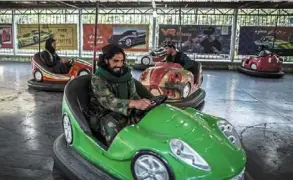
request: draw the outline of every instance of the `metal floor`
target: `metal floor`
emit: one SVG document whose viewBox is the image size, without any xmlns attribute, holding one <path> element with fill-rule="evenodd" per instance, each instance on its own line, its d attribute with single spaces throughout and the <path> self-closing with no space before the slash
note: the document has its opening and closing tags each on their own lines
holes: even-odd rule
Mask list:
<svg viewBox="0 0 293 180">
<path fill-rule="evenodd" d="M 293 179 L 293 127 L 292 123 L 293 115 L 293 75 L 287 75 L 282 79 L 265 79 L 252 77 L 241 74 L 237 72 L 219 71 L 204 71 L 204 81 L 203 86 L 207 94 L 203 112 L 226 118 L 236 127 L 242 138 L 248 157 L 248 163 L 246 168 L 248 179 L 271 180 L 279 180 Z M 61 107 L 62 93 L 51 93 L 28 90 L 27 82 L 31 77 L 31 68 L 29 63 L 0 62 L 0 179 L 22 179 L 34 179 L 41 180 L 62 179 L 58 173 L 52 173 L 53 162 L 52 155 L 52 149 L 55 138 L 62 132 L 61 123 Z M 134 72 L 136 78 L 140 72 Z"/>
</svg>

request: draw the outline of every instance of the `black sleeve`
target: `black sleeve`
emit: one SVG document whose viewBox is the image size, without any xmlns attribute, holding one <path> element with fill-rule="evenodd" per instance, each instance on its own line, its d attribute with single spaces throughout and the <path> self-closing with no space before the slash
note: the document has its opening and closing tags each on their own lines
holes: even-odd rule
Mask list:
<svg viewBox="0 0 293 180">
<path fill-rule="evenodd" d="M 215 42 L 215 46 L 217 50 L 221 51 L 222 50 L 222 46 L 220 42 L 221 41 L 216 40 Z"/>
<path fill-rule="evenodd" d="M 193 60 L 190 59 L 186 54 L 182 53 L 181 58 L 181 64 L 184 69 L 188 69 L 192 67 L 194 65 Z"/>
<path fill-rule="evenodd" d="M 52 67 L 54 66 L 54 61 L 51 60 L 50 55 L 47 51 L 43 51 L 41 54 L 42 58 L 44 62 L 47 66 Z"/>
<path fill-rule="evenodd" d="M 172 55 L 168 54 L 170 55 L 166 55 L 168 56 L 164 59 L 166 59 L 166 62 L 173 62 L 172 57 Z"/>
<path fill-rule="evenodd" d="M 55 63 L 58 64 L 61 60 L 60 55 L 59 57 L 56 53 L 55 58 Z"/>
<path fill-rule="evenodd" d="M 200 44 L 201 46 L 205 48 L 206 46 L 206 39 L 204 39 Z"/>
</svg>

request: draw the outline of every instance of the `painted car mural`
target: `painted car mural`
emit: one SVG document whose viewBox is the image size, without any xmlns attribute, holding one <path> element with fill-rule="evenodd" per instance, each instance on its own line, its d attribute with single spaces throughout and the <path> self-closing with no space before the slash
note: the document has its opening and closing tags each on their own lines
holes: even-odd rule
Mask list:
<svg viewBox="0 0 293 180">
<path fill-rule="evenodd" d="M 11 41 L 11 34 L 10 34 L 8 30 L 7 32 L 7 30 L 3 28 L 2 30 L 1 37 L 1 42 L 4 42 Z"/>
<path fill-rule="evenodd" d="M 39 43 L 39 41 L 41 42 L 46 41 L 52 34 L 53 36 L 52 31 L 49 30 L 48 32 L 42 31 L 40 31 L 40 38 L 39 35 L 39 31 L 35 30 L 34 30 L 30 32 L 17 37 L 18 41 L 18 47 L 20 48 L 26 46 L 35 44 Z"/>
<path fill-rule="evenodd" d="M 259 40 L 254 42 L 259 48 L 263 47 L 265 49 L 293 49 L 293 48 L 292 44 L 283 40 L 279 40 L 274 38 L 274 36 L 264 36 Z"/>
<path fill-rule="evenodd" d="M 121 47 L 125 48 L 129 48 L 135 46 L 135 45 L 144 44 L 146 43 L 146 32 L 139 32 L 136 30 L 129 30 L 127 31 L 126 31 L 121 34 L 116 35 L 118 34 L 113 35 L 108 39 L 108 43 L 117 44 Z"/>
</svg>

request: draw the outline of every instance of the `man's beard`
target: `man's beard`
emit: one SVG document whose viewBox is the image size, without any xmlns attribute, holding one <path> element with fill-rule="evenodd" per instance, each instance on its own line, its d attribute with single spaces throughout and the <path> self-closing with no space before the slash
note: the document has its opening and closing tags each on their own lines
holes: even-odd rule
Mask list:
<svg viewBox="0 0 293 180">
<path fill-rule="evenodd" d="M 115 76 L 119 77 L 119 76 L 123 75 L 125 71 L 125 67 L 123 66 L 121 67 L 116 67 L 112 68 L 108 67 L 109 72 Z"/>
</svg>

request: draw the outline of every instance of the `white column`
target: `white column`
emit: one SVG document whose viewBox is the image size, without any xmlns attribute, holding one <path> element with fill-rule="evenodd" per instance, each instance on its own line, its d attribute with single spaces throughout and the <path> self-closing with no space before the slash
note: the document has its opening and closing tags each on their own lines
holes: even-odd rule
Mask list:
<svg viewBox="0 0 293 180">
<path fill-rule="evenodd" d="M 13 8 L 12 13 L 12 36 L 13 40 L 12 38 L 13 42 L 13 54 L 15 57 L 16 53 L 16 48 L 18 43 L 17 42 L 17 28 L 15 15 L 15 11 Z"/>
<path fill-rule="evenodd" d="M 79 40 L 79 58 L 83 57 L 82 56 L 83 46 L 83 28 L 82 13 L 82 9 L 79 9 L 79 32 L 78 36 Z"/>
<path fill-rule="evenodd" d="M 232 32 L 231 36 L 230 49 L 230 57 L 232 63 L 234 60 L 234 53 L 235 49 L 236 35 L 237 23 L 238 9 L 234 9 L 232 24 Z"/>
<path fill-rule="evenodd" d="M 155 49 L 156 47 L 156 32 L 157 18 L 157 14 L 155 9 L 154 8 L 153 17 L 153 21 L 152 36 L 152 48 Z"/>
</svg>

